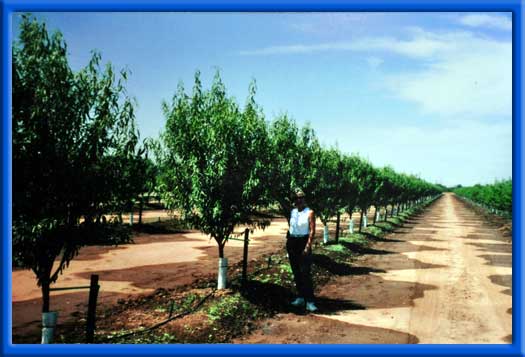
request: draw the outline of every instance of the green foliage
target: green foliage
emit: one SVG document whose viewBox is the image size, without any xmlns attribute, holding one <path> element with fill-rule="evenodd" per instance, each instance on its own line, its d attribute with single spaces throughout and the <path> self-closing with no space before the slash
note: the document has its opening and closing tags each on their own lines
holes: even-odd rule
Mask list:
<svg viewBox="0 0 525 357">
<path fill-rule="evenodd" d="M 478 184 L 470 187 L 459 187 L 453 190 L 458 195 L 467 198 L 488 208 L 505 212 L 508 214 L 512 214 L 512 180 L 497 181 L 493 184 L 482 185 Z"/>
<path fill-rule="evenodd" d="M 352 233 L 340 238 L 339 240 L 340 242 L 344 242 L 357 244 L 361 244 L 365 245 L 370 243 L 369 242 L 364 234 L 360 233 Z"/>
<path fill-rule="evenodd" d="M 166 344 L 181 343 L 178 338 L 178 336 L 166 332 L 155 331 L 134 335 L 117 340 L 121 343 L 130 344 Z M 127 330 L 121 330 L 119 331 L 113 332 L 107 337 L 112 338 L 127 334 L 131 331 Z"/>
<path fill-rule="evenodd" d="M 222 324 L 226 324 L 230 325 L 236 322 L 240 325 L 243 324 L 243 320 L 252 319 L 257 316 L 258 312 L 256 306 L 253 305 L 239 293 L 236 293 L 232 295 L 224 296 L 222 299 L 208 307 L 207 312 L 208 317 L 211 323 Z"/>
<path fill-rule="evenodd" d="M 343 245 L 339 244 L 330 244 L 325 246 L 324 245 L 324 249 L 335 252 L 341 253 L 345 251 L 346 249 Z"/>
<path fill-rule="evenodd" d="M 291 210 L 294 205 L 293 191 L 297 188 L 301 188 L 305 194 L 309 205 L 315 207 L 319 199 L 316 194 L 320 179 L 319 170 L 319 162 L 322 149 L 312 128 L 308 126 L 299 129 L 294 121 L 285 115 L 281 115 L 271 123 L 269 130 L 269 137 L 271 152 L 271 160 L 267 168 L 270 174 L 269 194 L 271 199 L 279 203 L 281 214 L 289 219 Z"/>
<path fill-rule="evenodd" d="M 49 35 L 45 25 L 24 14 L 21 24 L 19 40 L 13 44 L 12 72 L 13 76 L 12 146 L 13 156 L 13 260 L 16 265 L 31 268 L 38 278 L 38 284 L 48 287 L 76 255 L 80 247 L 95 241 L 117 244 L 129 240 L 129 231 L 116 222 L 105 222 L 101 215 L 114 212 L 118 214 L 131 207 L 133 199 L 140 191 L 141 181 L 128 179 L 134 177 L 144 151 L 138 148 L 138 133 L 135 127 L 133 100 L 125 94 L 126 71 L 115 74 L 112 65 L 100 66 L 100 54 L 93 53 L 87 66 L 76 73 L 71 69 L 67 60 L 67 47 L 60 32 Z M 55 272 L 52 271 L 54 260 L 61 255 L 61 259 Z M 46 308 L 46 293 L 44 293 L 44 308 Z"/>
<path fill-rule="evenodd" d="M 343 193 L 348 189 L 348 182 L 347 171 L 348 167 L 345 164 L 343 155 L 336 149 L 325 149 L 319 154 L 318 171 L 319 178 L 318 183 L 314 190 L 316 199 L 313 206 L 324 225 L 327 225 L 329 219 L 337 214 L 337 211 L 345 207 L 347 199 Z"/>
<path fill-rule="evenodd" d="M 377 193 L 382 186 L 382 182 L 378 171 L 369 163 L 363 160 L 362 160 L 359 165 L 355 168 L 354 175 L 358 177 L 357 184 L 358 189 L 357 204 L 361 209 L 361 210 L 366 212 L 368 208 L 372 203 Z"/>
<path fill-rule="evenodd" d="M 163 103 L 163 111 L 167 119 L 165 131 L 162 136 L 162 145 L 164 149 L 159 156 L 159 162 L 161 169 L 159 189 L 168 208 L 179 210 L 185 219 L 191 222 L 194 226 L 215 239 L 219 247 L 219 255 L 223 258 L 223 246 L 237 224 L 261 225 L 262 223 L 253 219 L 253 214 L 257 205 L 263 204 L 267 189 L 269 152 L 268 138 L 265 121 L 254 100 L 255 84 L 251 84 L 248 100 L 244 110 L 240 110 L 232 98 L 227 97 L 225 86 L 217 72 L 210 90 L 203 91 L 199 72 L 196 72 L 192 96 L 187 95 L 181 85 L 170 103 Z"/>
</svg>

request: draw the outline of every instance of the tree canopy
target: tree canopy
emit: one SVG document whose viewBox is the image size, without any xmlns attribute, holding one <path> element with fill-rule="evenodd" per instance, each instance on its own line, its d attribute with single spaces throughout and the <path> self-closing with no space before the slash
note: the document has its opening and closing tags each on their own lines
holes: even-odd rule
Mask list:
<svg viewBox="0 0 525 357">
<path fill-rule="evenodd" d="M 102 214 L 119 213 L 128 208 L 139 189 L 137 184 L 125 179 L 133 176 L 136 162 L 143 153 L 138 144 L 139 137 L 134 122 L 134 104 L 125 91 L 126 72 L 115 73 L 111 64 L 102 69 L 100 55 L 94 52 L 87 66 L 75 73 L 67 61 L 67 47 L 60 32 L 49 34 L 44 24 L 25 14 L 20 25 L 20 38 L 13 46 L 13 142 L 13 260 L 16 265 L 31 268 L 35 273 L 44 295 L 44 312 L 49 306 L 49 284 L 54 282 L 82 246 L 96 242 L 107 244 L 129 241 L 129 231 L 117 223 L 106 222 Z M 53 262 L 61 255 L 60 263 L 53 273 Z"/>
</svg>

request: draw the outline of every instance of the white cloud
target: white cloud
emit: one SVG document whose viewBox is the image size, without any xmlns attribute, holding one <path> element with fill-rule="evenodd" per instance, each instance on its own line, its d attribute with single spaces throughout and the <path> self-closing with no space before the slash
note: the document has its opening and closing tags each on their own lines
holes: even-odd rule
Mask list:
<svg viewBox="0 0 525 357">
<path fill-rule="evenodd" d="M 285 19 L 287 27 L 296 32 L 305 33 L 311 35 L 329 36 L 341 34 L 356 33 L 363 33 L 368 31 L 368 27 L 380 22 L 384 24 L 386 16 L 387 17 L 392 15 L 388 13 L 368 12 L 325 12 L 321 13 L 295 14 L 298 16 L 287 16 Z"/>
<path fill-rule="evenodd" d="M 374 69 L 382 63 L 377 54 L 390 55 L 394 54 L 414 61 L 414 69 L 394 74 L 384 74 L 384 88 L 392 95 L 401 99 L 415 103 L 426 113 L 438 114 L 447 117 L 460 115 L 473 115 L 484 118 L 494 116 L 510 118 L 512 98 L 512 40 L 497 40 L 465 31 L 443 32 L 431 32 L 415 27 L 404 29 L 408 35 L 403 39 L 392 37 L 374 37 L 362 38 L 347 42 L 334 42 L 305 45 L 301 44 L 282 46 L 275 46 L 240 52 L 245 55 L 307 54 L 326 51 L 342 51 L 361 52 L 369 54 L 368 64 Z"/>
<path fill-rule="evenodd" d="M 467 33 L 450 33 L 439 35 L 429 33 L 424 35 L 449 44 L 448 48 L 444 47 L 433 56 L 433 61 L 425 64 L 422 70 L 405 72 L 387 76 L 385 83 L 390 92 L 399 98 L 417 103 L 427 113 L 435 113 L 448 117 L 460 115 L 471 115 L 479 118 L 495 116 L 510 118 L 512 102 L 512 46 L 510 41 L 506 42 L 497 41 Z"/>
<path fill-rule="evenodd" d="M 474 27 L 486 27 L 510 31 L 512 28 L 512 21 L 507 17 L 503 15 L 487 14 L 469 14 L 459 18 L 459 22 L 465 26 Z"/>
<path fill-rule="evenodd" d="M 331 51 L 357 51 L 361 52 L 372 51 L 392 52 L 401 55 L 418 58 L 433 56 L 436 52 L 444 50 L 450 46 L 448 43 L 428 37 L 417 35 L 410 39 L 406 40 L 402 40 L 392 37 L 374 37 L 362 38 L 351 41 L 337 42 L 331 42 L 307 45 L 303 44 L 296 44 L 280 46 L 271 46 L 253 50 L 245 50 L 238 52 L 242 55 L 250 55 L 254 56 L 267 55 L 302 54 Z"/>
</svg>

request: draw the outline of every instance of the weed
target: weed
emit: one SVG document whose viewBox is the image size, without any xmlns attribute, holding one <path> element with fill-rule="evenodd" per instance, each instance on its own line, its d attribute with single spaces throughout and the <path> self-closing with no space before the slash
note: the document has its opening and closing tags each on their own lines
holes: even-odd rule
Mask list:
<svg viewBox="0 0 525 357">
<path fill-rule="evenodd" d="M 346 248 L 343 245 L 339 244 L 332 244 L 324 246 L 324 249 L 335 252 L 341 253 L 345 252 Z"/>
<path fill-rule="evenodd" d="M 369 226 L 364 230 L 367 232 L 377 237 L 382 237 L 384 236 L 384 232 L 380 227 L 374 226 Z"/>
</svg>

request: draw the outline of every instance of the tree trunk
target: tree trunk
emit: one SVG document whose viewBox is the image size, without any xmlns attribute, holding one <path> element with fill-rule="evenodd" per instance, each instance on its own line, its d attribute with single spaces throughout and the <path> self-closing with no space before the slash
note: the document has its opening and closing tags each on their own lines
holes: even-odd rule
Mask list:
<svg viewBox="0 0 525 357">
<path fill-rule="evenodd" d="M 401 214 L 400 213 L 401 204 L 399 204 L 398 202 L 397 215 Z"/>
<path fill-rule="evenodd" d="M 374 216 L 373 224 L 375 225 L 377 220 L 378 211 L 378 207 L 379 206 L 375 205 L 375 209 Z"/>
<path fill-rule="evenodd" d="M 139 209 L 139 216 L 138 223 L 140 227 L 142 224 L 142 216 L 144 204 L 144 197 L 141 196 L 140 200 Z"/>
<path fill-rule="evenodd" d="M 43 282 L 41 287 L 43 300 L 42 311 L 44 313 L 49 312 L 50 306 L 50 284 L 48 279 L 46 282 Z"/>
<path fill-rule="evenodd" d="M 363 231 L 362 230 L 363 220 L 363 210 L 361 209 L 360 217 L 359 232 Z"/>
<path fill-rule="evenodd" d="M 224 258 L 224 240 L 222 240 L 222 243 L 218 243 L 219 253 L 219 258 Z"/>
<path fill-rule="evenodd" d="M 338 241 L 339 236 L 340 222 L 340 215 L 341 215 L 339 211 L 338 210 L 337 215 L 336 225 L 335 240 L 336 244 Z"/>
</svg>

